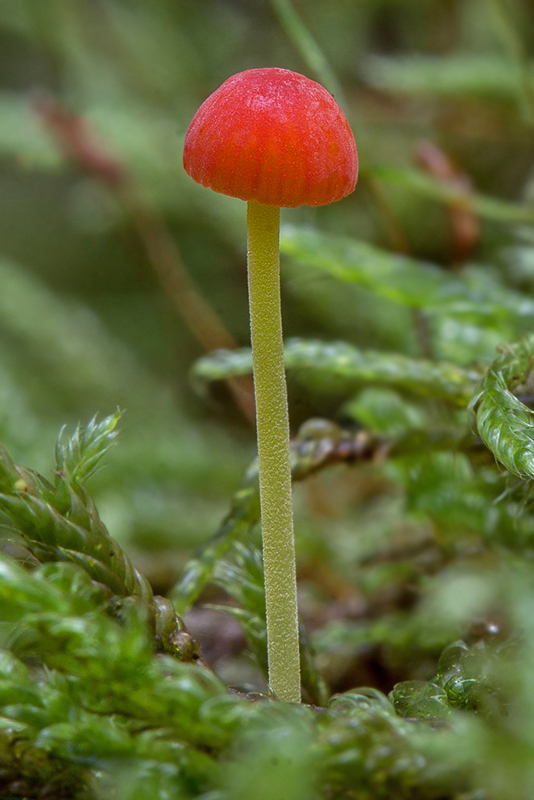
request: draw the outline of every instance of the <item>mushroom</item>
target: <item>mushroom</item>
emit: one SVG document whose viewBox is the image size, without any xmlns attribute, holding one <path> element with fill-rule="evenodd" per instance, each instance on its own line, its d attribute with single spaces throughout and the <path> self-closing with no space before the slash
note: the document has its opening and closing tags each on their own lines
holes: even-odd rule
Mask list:
<svg viewBox="0 0 534 800">
<path fill-rule="evenodd" d="M 185 136 L 183 163 L 188 174 L 201 185 L 248 202 L 248 274 L 251 336 L 255 393 L 267 630 L 269 683 L 272 693 L 283 701 L 300 702 L 301 693 L 295 558 L 292 511 L 288 406 L 284 366 L 280 295 L 279 236 L 280 207 L 317 206 L 340 200 L 354 190 L 357 181 L 358 159 L 354 137 L 346 119 L 333 97 L 320 84 L 284 68 L 252 69 L 230 77 L 200 106 Z"/>
</svg>

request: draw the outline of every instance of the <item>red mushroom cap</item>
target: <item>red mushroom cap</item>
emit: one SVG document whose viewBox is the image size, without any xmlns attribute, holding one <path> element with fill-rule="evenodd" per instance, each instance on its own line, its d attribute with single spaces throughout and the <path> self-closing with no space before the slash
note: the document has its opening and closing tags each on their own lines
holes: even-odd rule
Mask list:
<svg viewBox="0 0 534 800">
<path fill-rule="evenodd" d="M 288 207 L 325 205 L 343 198 L 355 189 L 358 171 L 358 159 L 354 136 L 344 115 L 334 99 L 324 87 L 302 75 L 285 69 L 267 68 L 249 70 L 232 76 L 204 102 L 195 115 L 185 137 L 183 162 L 186 171 L 197 182 L 216 191 L 248 201 L 253 200 L 267 205 Z"/>
</svg>

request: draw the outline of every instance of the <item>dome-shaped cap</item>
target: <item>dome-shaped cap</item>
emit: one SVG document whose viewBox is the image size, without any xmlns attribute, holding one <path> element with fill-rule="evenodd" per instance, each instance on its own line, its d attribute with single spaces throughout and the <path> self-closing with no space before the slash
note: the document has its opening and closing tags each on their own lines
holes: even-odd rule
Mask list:
<svg viewBox="0 0 534 800">
<path fill-rule="evenodd" d="M 185 137 L 183 162 L 187 172 L 197 182 L 216 191 L 248 201 L 252 200 L 269 205 L 287 207 L 324 205 L 341 199 L 353 191 L 357 182 L 358 160 L 354 137 L 345 117 L 334 99 L 325 88 L 304 76 L 285 69 L 268 68 L 249 70 L 232 76 L 204 102 L 194 117 Z"/>
</svg>

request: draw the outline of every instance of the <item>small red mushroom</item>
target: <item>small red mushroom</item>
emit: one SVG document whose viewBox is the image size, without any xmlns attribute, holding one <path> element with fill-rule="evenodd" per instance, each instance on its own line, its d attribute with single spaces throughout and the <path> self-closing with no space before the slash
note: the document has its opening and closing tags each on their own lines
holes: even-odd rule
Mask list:
<svg viewBox="0 0 534 800">
<path fill-rule="evenodd" d="M 189 175 L 197 182 L 216 191 L 249 201 L 280 207 L 315 206 L 328 204 L 341 199 L 353 191 L 357 182 L 358 160 L 354 137 L 345 117 L 334 99 L 324 87 L 304 76 L 285 69 L 270 68 L 249 70 L 232 76 L 203 103 L 191 122 L 184 142 L 184 166 Z"/>
<path fill-rule="evenodd" d="M 355 189 L 359 163 L 353 134 L 339 106 L 325 88 L 304 76 L 282 68 L 252 69 L 232 76 L 204 102 L 193 118 L 185 138 L 183 160 L 185 170 L 197 182 L 216 191 L 248 201 L 248 266 L 252 351 L 255 388 L 260 492 L 270 688 L 280 700 L 300 702 L 300 672 L 295 555 L 292 514 L 289 430 L 280 304 L 279 239 L 280 207 L 317 206 L 340 200 Z"/>
</svg>

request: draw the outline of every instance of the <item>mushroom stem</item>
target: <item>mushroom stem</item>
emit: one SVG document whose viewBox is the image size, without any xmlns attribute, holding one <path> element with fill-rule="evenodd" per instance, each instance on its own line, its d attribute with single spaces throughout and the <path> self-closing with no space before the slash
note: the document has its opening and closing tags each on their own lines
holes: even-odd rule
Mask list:
<svg viewBox="0 0 534 800">
<path fill-rule="evenodd" d="M 255 391 L 258 449 L 268 653 L 269 682 L 271 691 L 281 700 L 299 703 L 301 698 L 295 551 L 293 531 L 288 407 L 284 365 L 280 292 L 279 234 L 280 208 L 248 201 L 248 272 L 252 351 Z"/>
</svg>

